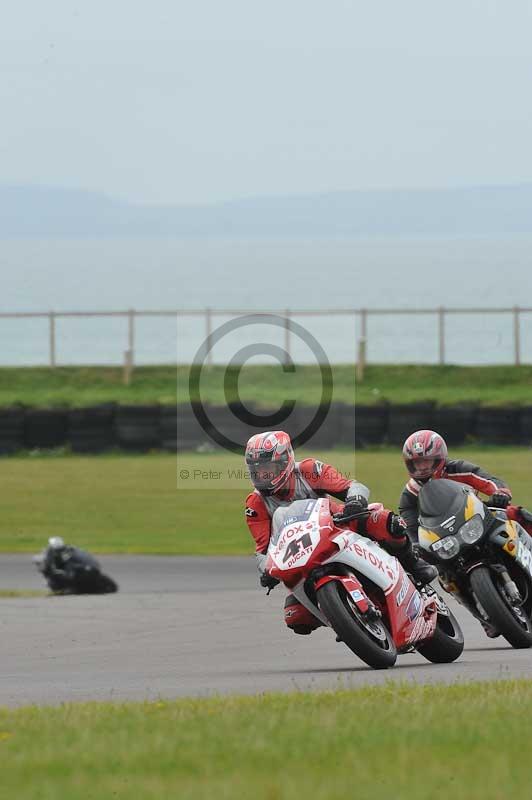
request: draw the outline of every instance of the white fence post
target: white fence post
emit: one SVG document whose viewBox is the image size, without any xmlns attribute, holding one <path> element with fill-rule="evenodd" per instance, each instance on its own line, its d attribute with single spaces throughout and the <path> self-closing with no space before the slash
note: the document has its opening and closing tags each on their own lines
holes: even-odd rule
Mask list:
<svg viewBox="0 0 532 800">
<path fill-rule="evenodd" d="M 514 360 L 515 366 L 519 366 L 521 362 L 520 345 L 520 308 L 516 305 L 513 310 L 514 326 Z"/>
<path fill-rule="evenodd" d="M 445 309 L 441 306 L 438 311 L 438 320 L 439 322 L 438 327 L 439 349 L 439 364 L 444 366 L 445 362 L 445 316 L 444 318 Z"/>
<path fill-rule="evenodd" d="M 205 319 L 206 341 L 206 345 L 208 350 L 207 355 L 207 362 L 208 366 L 212 366 L 213 360 L 211 345 L 212 331 L 212 312 L 209 307 L 205 309 Z"/>
<path fill-rule="evenodd" d="M 289 365 L 291 361 L 291 357 L 290 348 L 291 344 L 290 339 L 290 310 L 287 309 L 285 312 L 285 332 L 284 341 L 285 357 L 285 361 L 286 365 Z"/>
<path fill-rule="evenodd" d="M 135 361 L 135 310 L 129 308 L 128 315 L 128 349 L 129 357 L 128 362 L 130 371 L 133 369 Z"/>
<path fill-rule="evenodd" d="M 56 316 L 54 311 L 49 311 L 49 360 L 51 369 L 56 367 L 56 347 L 55 324 L 55 318 Z"/>
</svg>

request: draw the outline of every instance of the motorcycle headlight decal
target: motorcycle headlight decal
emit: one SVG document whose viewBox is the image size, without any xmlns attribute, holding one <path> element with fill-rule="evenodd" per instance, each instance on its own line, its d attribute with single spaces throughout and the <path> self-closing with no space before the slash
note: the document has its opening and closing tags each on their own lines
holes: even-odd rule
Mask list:
<svg viewBox="0 0 532 800">
<path fill-rule="evenodd" d="M 457 555 L 460 549 L 460 543 L 457 537 L 453 535 L 444 538 L 434 543 L 431 547 L 432 552 L 436 554 L 440 559 L 447 560 L 453 558 Z"/>
<path fill-rule="evenodd" d="M 466 507 L 464 513 L 465 520 L 467 521 L 471 520 L 475 516 L 480 516 L 481 519 L 484 519 L 485 515 L 485 507 L 478 497 L 472 493 L 470 493 L 467 500 Z"/>
<path fill-rule="evenodd" d="M 465 544 L 473 544 L 481 538 L 484 532 L 484 527 L 482 519 L 479 515 L 476 515 L 463 524 L 459 530 L 459 535 Z"/>
<path fill-rule="evenodd" d="M 418 531 L 418 540 L 419 544 L 423 549 L 428 550 L 430 549 L 432 544 L 440 540 L 439 534 L 419 526 Z"/>
</svg>

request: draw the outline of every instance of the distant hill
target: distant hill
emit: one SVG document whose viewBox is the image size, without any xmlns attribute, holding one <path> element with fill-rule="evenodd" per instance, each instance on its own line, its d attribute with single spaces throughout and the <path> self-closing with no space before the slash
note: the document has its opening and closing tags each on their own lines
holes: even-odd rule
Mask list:
<svg viewBox="0 0 532 800">
<path fill-rule="evenodd" d="M 181 236 L 204 237 L 208 236 L 255 237 L 393 235 L 424 234 L 459 235 L 479 235 L 532 232 L 532 184 L 476 187 L 455 189 L 348 191 L 298 196 L 260 197 L 204 206 L 144 206 L 131 204 L 89 191 L 29 186 L 0 186 L 0 237 L 17 236 Z"/>
</svg>

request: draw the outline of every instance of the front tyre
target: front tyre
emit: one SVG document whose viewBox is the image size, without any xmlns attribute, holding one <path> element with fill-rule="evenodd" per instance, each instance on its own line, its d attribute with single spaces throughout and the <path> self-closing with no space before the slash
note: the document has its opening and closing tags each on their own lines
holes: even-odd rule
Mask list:
<svg viewBox="0 0 532 800">
<path fill-rule="evenodd" d="M 114 593 L 118 591 L 118 584 L 114 580 L 104 573 L 100 573 L 97 583 L 97 592 L 106 594 L 109 593 Z"/>
<path fill-rule="evenodd" d="M 318 603 L 334 631 L 353 653 L 370 666 L 376 669 L 384 669 L 394 665 L 397 657 L 397 650 L 389 632 L 382 620 L 378 619 L 367 620 L 351 599 L 341 582 L 332 580 L 322 586 L 317 592 Z"/>
<path fill-rule="evenodd" d="M 423 642 L 416 646 L 417 651 L 432 663 L 450 663 L 456 660 L 462 654 L 464 647 L 464 639 L 462 631 L 458 622 L 450 610 L 445 613 L 438 613 L 436 627 L 432 638 Z"/>
<path fill-rule="evenodd" d="M 516 608 L 512 607 L 497 582 L 497 576 L 492 571 L 485 567 L 478 567 L 470 574 L 470 584 L 476 598 L 488 616 L 490 622 L 514 648 L 524 649 L 532 647 L 532 622 L 522 607 Z"/>
</svg>

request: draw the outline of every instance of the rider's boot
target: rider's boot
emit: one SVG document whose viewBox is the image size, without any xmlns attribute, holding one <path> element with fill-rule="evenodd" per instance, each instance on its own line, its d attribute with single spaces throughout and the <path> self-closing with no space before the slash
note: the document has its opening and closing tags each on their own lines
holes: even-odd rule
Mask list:
<svg viewBox="0 0 532 800">
<path fill-rule="evenodd" d="M 500 632 L 491 624 L 483 620 L 479 619 L 479 621 L 484 630 L 484 631 L 489 638 L 496 638 L 500 636 Z"/>
<path fill-rule="evenodd" d="M 284 608 L 284 616 L 286 625 L 293 630 L 295 634 L 307 635 L 317 628 L 323 625 L 306 607 L 301 604 L 293 594 L 289 594 L 286 598 Z"/>
<path fill-rule="evenodd" d="M 438 576 L 438 572 L 435 566 L 429 564 L 420 557 L 414 549 L 411 542 L 407 539 L 405 543 L 395 550 L 395 554 L 406 572 L 412 575 L 415 581 L 423 585 L 428 584 Z"/>
</svg>

